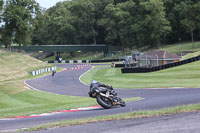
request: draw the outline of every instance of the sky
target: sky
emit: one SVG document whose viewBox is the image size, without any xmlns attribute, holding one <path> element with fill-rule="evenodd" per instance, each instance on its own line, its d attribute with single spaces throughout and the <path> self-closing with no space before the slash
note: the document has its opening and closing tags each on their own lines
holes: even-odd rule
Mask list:
<svg viewBox="0 0 200 133">
<path fill-rule="evenodd" d="M 65 0 L 34 0 L 39 3 L 41 7 L 46 8 L 46 9 L 51 7 L 55 5 L 56 5 L 57 2 L 63 1 Z"/>
</svg>

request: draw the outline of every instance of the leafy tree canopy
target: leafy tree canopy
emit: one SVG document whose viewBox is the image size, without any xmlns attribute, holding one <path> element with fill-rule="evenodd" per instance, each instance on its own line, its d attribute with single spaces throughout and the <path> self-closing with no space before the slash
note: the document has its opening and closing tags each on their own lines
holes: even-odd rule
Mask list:
<svg viewBox="0 0 200 133">
<path fill-rule="evenodd" d="M 174 43 L 181 39 L 182 41 L 195 40 L 200 39 L 200 4 L 199 0 L 120 0 L 75 0 L 60 2 L 53 7 L 46 10 L 41 10 L 38 4 L 33 0 L 7 0 L 3 10 L 2 20 L 4 21 L 3 31 L 2 35 L 5 46 L 7 46 L 14 41 L 20 45 L 35 44 L 39 45 L 52 44 L 57 45 L 62 44 L 66 45 L 71 44 L 103 44 L 126 47 L 130 48 L 137 47 L 137 48 L 146 46 L 149 47 L 158 47 L 164 43 Z"/>
<path fill-rule="evenodd" d="M 22 43 L 23 45 L 30 44 L 31 42 L 31 35 L 34 29 L 35 19 L 34 19 L 39 11 L 40 10 L 39 7 L 38 3 L 35 2 L 35 0 L 7 0 L 6 3 L 4 11 L 2 17 L 4 22 L 5 22 L 3 34 L 4 37 L 3 40 L 6 46 L 10 44 L 11 42 L 12 41 L 18 43 L 21 47 Z"/>
</svg>

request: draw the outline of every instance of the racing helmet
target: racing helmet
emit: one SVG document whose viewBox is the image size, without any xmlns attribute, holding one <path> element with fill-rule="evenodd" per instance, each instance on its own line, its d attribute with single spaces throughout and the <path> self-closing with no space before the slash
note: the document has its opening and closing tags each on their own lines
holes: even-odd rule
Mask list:
<svg viewBox="0 0 200 133">
<path fill-rule="evenodd" d="M 98 83 L 96 80 L 92 80 L 91 83 L 95 84 Z"/>
</svg>

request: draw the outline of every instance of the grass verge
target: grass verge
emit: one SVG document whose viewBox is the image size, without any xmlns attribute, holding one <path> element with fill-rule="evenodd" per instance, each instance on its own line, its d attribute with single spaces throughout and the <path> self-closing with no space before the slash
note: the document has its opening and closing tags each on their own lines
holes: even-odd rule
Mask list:
<svg viewBox="0 0 200 133">
<path fill-rule="evenodd" d="M 90 71 L 81 77 L 81 80 L 87 84 L 89 84 L 91 80 L 95 80 L 103 83 L 112 85 L 115 88 L 128 88 L 132 89 L 137 88 L 156 88 L 161 87 L 159 88 L 166 87 L 178 87 L 199 88 L 200 86 L 199 82 L 200 80 L 200 61 L 198 61 L 192 63 L 172 68 L 167 69 L 160 71 L 148 73 L 138 73 L 122 74 L 120 68 L 113 68 L 99 69 L 95 68 Z"/>
<path fill-rule="evenodd" d="M 184 56 L 183 56 L 181 60 L 185 60 L 190 58 L 195 57 L 200 55 L 200 51 L 192 53 L 191 53 Z"/>
<path fill-rule="evenodd" d="M 36 76 L 31 76 L 29 73 L 30 71 L 39 69 L 40 68 L 51 67 L 52 65 L 47 64 L 41 61 L 35 59 L 27 55 L 16 53 L 12 53 L 0 50 L 0 74 L 1 72 L 0 79 L 0 118 L 12 117 L 19 116 L 29 116 L 27 115 L 46 113 L 56 111 L 65 110 L 82 107 L 97 105 L 96 100 L 88 97 L 75 97 L 63 95 L 57 95 L 31 90 L 26 87 L 24 83 L 24 80 L 35 78 L 46 75 L 51 73 L 44 73 L 40 75 Z"/>
<path fill-rule="evenodd" d="M 99 116 L 92 118 L 73 120 L 68 120 L 57 122 L 44 124 L 36 127 L 32 127 L 28 129 L 24 130 L 19 130 L 22 131 L 34 131 L 47 129 L 64 127 L 69 126 L 79 125 L 91 123 L 97 122 L 101 122 L 115 120 L 130 119 L 143 118 L 159 116 L 163 116 L 175 114 L 179 113 L 188 112 L 200 111 L 200 104 L 197 104 L 193 105 L 188 105 L 180 106 L 172 108 L 167 108 L 159 110 L 147 111 L 141 111 L 133 112 L 122 114 L 113 115 L 107 116 Z"/>
<path fill-rule="evenodd" d="M 163 45 L 161 49 L 167 50 L 167 51 L 178 54 L 182 52 L 190 51 L 191 52 L 195 52 L 200 51 L 200 42 L 194 42 L 194 47 L 193 49 L 193 44 L 191 43 L 185 43 L 175 44 L 167 45 Z"/>
<path fill-rule="evenodd" d="M 95 105 L 97 104 L 95 100 L 90 98 L 76 97 L 67 96 L 61 95 L 57 95 L 31 90 L 26 87 L 24 83 L 24 80 L 30 79 L 45 75 L 51 73 L 44 73 L 40 75 L 36 76 L 31 76 L 29 72 L 33 70 L 36 70 L 40 68 L 51 67 L 52 65 L 47 64 L 41 61 L 35 59 L 27 55 L 22 54 L 18 53 L 13 53 L 0 50 L 0 74 L 1 72 L 0 79 L 0 118 L 20 116 L 35 114 L 45 113 L 55 111 L 75 108 Z"/>
</svg>

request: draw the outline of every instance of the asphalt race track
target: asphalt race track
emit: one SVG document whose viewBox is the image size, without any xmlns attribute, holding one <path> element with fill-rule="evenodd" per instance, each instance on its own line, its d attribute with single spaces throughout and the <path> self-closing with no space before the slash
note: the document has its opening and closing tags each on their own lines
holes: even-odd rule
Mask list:
<svg viewBox="0 0 200 133">
<path fill-rule="evenodd" d="M 89 110 L 76 112 L 64 113 L 48 116 L 35 117 L 31 118 L 17 119 L 8 120 L 0 119 L 0 131 L 16 129 L 25 128 L 38 125 L 43 123 L 52 122 L 63 120 L 68 120 L 72 119 L 85 118 L 104 115 L 111 115 L 119 113 L 124 113 L 136 111 L 141 110 L 151 110 L 163 108 L 168 107 L 173 107 L 179 105 L 192 104 L 200 102 L 200 88 L 167 88 L 165 89 L 132 89 L 134 90 L 128 89 L 117 89 L 118 95 L 123 98 L 130 97 L 143 97 L 144 99 L 139 101 L 133 102 L 128 103 L 126 107 L 122 107 L 109 109 L 103 109 Z M 87 85 L 85 85 L 79 81 L 79 77 L 84 73 L 91 69 L 91 66 L 85 67 L 83 69 L 75 70 L 71 70 L 71 68 L 74 68 L 78 65 L 68 64 L 58 64 L 57 66 L 65 68 L 70 68 L 70 71 L 64 71 L 56 73 L 53 77 L 50 75 L 36 79 L 26 81 L 26 83 L 34 89 L 47 92 L 52 93 L 63 95 L 80 96 L 87 97 L 89 88 Z"/>
</svg>

